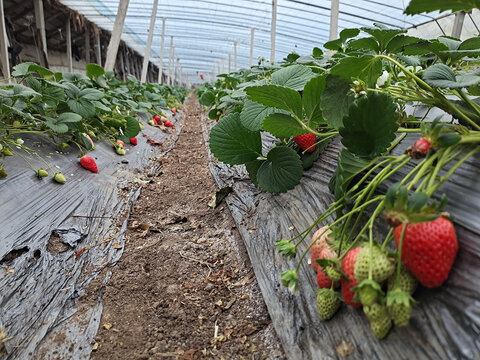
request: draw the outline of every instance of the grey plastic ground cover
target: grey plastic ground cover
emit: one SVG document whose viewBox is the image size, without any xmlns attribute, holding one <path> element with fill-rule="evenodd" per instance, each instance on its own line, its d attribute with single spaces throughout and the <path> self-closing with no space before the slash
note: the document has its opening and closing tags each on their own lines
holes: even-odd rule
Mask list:
<svg viewBox="0 0 480 360">
<path fill-rule="evenodd" d="M 294 263 L 285 259 L 279 254 L 274 245 L 277 240 L 291 237 L 302 231 L 317 219 L 334 199 L 328 189 L 328 181 L 335 170 L 340 143 L 331 143 L 311 169 L 305 172 L 300 184 L 285 194 L 273 195 L 261 192 L 251 183 L 243 166 L 230 166 L 220 163 L 210 154 L 210 170 L 219 188 L 233 183 L 233 190 L 226 200 L 246 245 L 257 279 L 278 336 L 289 359 L 335 359 L 342 358 L 335 349 L 344 341 L 353 345 L 354 351 L 346 359 L 480 359 L 480 353 L 480 241 L 480 158 L 479 154 L 463 165 L 442 189 L 450 199 L 447 209 L 455 219 L 460 248 L 454 267 L 446 284 L 436 289 L 419 288 L 414 296 L 420 303 L 413 311 L 413 317 L 408 328 L 394 328 L 385 340 L 379 340 L 374 336 L 362 311 L 343 305 L 340 311 L 331 321 L 323 322 L 318 315 L 315 302 L 317 285 L 314 273 L 305 260 L 298 274 L 301 280 L 300 290 L 293 296 L 281 285 L 280 272 L 294 268 Z M 397 155 L 414 142 L 415 136 L 408 136 L 396 150 Z M 207 127 L 204 132 L 207 139 Z"/>
<path fill-rule="evenodd" d="M 30 168 L 18 158 L 7 158 L 4 164 L 9 176 L 0 182 L 0 327 L 5 326 L 7 337 L 14 337 L 5 344 L 10 354 L 1 359 L 88 359 L 92 350 L 92 341 L 97 332 L 102 310 L 100 293 L 96 307 L 79 312 L 75 306 L 77 298 L 84 292 L 85 287 L 107 267 L 112 267 L 120 258 L 123 252 L 125 232 L 130 211 L 140 193 L 139 182 L 143 181 L 143 171 L 148 165 L 150 173 L 158 171 L 158 164 L 151 161 L 165 155 L 174 145 L 183 124 L 183 114 L 168 117 L 177 126 L 167 133 L 147 125 L 144 116 L 145 129 L 137 136 L 138 146 L 126 145 L 129 150 L 125 156 L 116 155 L 111 143 L 98 143 L 95 150 L 88 153 L 95 158 L 100 172 L 95 174 L 81 168 L 75 151 L 69 154 L 61 154 L 45 143 L 31 144 L 53 167 L 58 166 L 69 181 L 63 185 L 56 184 L 49 178 L 38 180 Z M 148 145 L 144 134 L 165 144 L 160 147 Z M 98 243 L 97 246 L 83 253 L 76 259 L 75 251 Z M 27 157 L 35 168 L 46 166 L 33 157 Z M 108 271 L 101 280 L 105 283 L 110 275 Z M 42 348 L 41 354 L 36 353 Z"/>
</svg>

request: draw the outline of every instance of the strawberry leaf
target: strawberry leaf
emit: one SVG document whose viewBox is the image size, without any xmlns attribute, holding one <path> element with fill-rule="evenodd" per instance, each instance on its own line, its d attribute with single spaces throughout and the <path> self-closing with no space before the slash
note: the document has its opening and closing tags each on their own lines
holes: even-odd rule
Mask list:
<svg viewBox="0 0 480 360">
<path fill-rule="evenodd" d="M 276 71 L 272 75 L 272 83 L 276 85 L 284 86 L 296 90 L 302 90 L 307 82 L 315 76 L 313 72 L 309 67 L 302 65 L 293 65 L 281 69 Z"/>
<path fill-rule="evenodd" d="M 280 138 L 285 137 L 285 138 L 298 135 L 307 133 L 308 131 L 302 127 L 302 126 L 296 119 L 291 116 L 286 114 L 276 113 L 272 113 L 263 120 L 262 124 L 262 128 L 270 133 L 275 136 Z"/>
<path fill-rule="evenodd" d="M 382 72 L 382 64 L 381 60 L 372 55 L 364 55 L 360 57 L 346 57 L 342 59 L 330 70 L 330 74 L 339 76 L 349 82 L 355 79 L 361 79 L 370 87 L 374 87 L 378 78 Z"/>
<path fill-rule="evenodd" d="M 258 186 L 263 190 L 272 193 L 281 193 L 293 188 L 300 182 L 303 170 L 299 155 L 291 148 L 284 146 L 277 146 L 270 150 L 267 156 L 267 160 L 262 163 L 258 170 L 257 175 Z"/>
<path fill-rule="evenodd" d="M 386 151 L 388 147 L 395 138 L 395 133 L 398 128 L 396 107 L 390 95 L 384 94 L 371 93 L 359 99 L 349 108 L 349 113 L 343 120 L 343 126 L 339 130 L 342 139 L 342 143 L 350 151 L 354 154 L 361 157 L 372 158 L 380 155 Z"/>
<path fill-rule="evenodd" d="M 248 129 L 252 131 L 259 131 L 262 127 L 262 123 L 266 116 L 267 116 L 278 110 L 255 102 L 253 101 L 247 100 L 241 112 L 240 117 L 242 125 Z"/>
<path fill-rule="evenodd" d="M 325 76 L 321 76 L 312 78 L 305 86 L 302 96 L 302 102 L 306 117 L 307 117 L 307 123 L 311 128 L 315 128 L 318 124 L 324 122 L 320 106 L 321 96 L 325 88 Z"/>
<path fill-rule="evenodd" d="M 245 165 L 250 178 L 254 184 L 254 185 L 258 187 L 257 175 L 259 167 L 266 161 L 264 160 L 255 160 L 246 164 Z"/>
<path fill-rule="evenodd" d="M 126 120 L 126 127 L 124 133 L 125 137 L 127 138 L 136 137 L 140 131 L 140 126 L 138 120 L 132 117 L 127 117 Z"/>
<path fill-rule="evenodd" d="M 343 124 L 343 117 L 348 114 L 349 107 L 354 102 L 354 97 L 350 89 L 351 89 L 350 82 L 338 76 L 328 75 L 326 79 L 325 89 L 321 95 L 320 103 L 323 116 L 328 125 L 338 130 Z"/>
<path fill-rule="evenodd" d="M 441 12 L 443 11 L 450 10 L 454 12 L 462 10 L 468 11 L 474 8 L 480 8 L 480 0 L 437 0 L 433 1 L 429 0 L 412 0 L 406 9 L 405 13 L 410 15 L 417 14 L 425 12 L 432 12 L 437 10 Z"/>
<path fill-rule="evenodd" d="M 295 90 L 285 87 L 274 85 L 266 85 L 264 86 L 257 86 L 249 87 L 245 90 L 251 100 L 270 107 L 286 110 L 297 116 L 298 118 L 302 118 L 302 106 L 300 94 Z"/>
<path fill-rule="evenodd" d="M 86 65 L 86 75 L 91 79 L 95 79 L 99 77 L 100 76 L 105 74 L 105 70 L 100 66 L 98 64 L 90 63 Z"/>
<path fill-rule="evenodd" d="M 261 155 L 262 147 L 260 132 L 253 132 L 245 128 L 241 123 L 239 113 L 233 113 L 222 118 L 212 129 L 210 133 L 210 149 L 217 159 L 225 163 L 233 165 L 247 163 L 255 160 Z"/>
</svg>

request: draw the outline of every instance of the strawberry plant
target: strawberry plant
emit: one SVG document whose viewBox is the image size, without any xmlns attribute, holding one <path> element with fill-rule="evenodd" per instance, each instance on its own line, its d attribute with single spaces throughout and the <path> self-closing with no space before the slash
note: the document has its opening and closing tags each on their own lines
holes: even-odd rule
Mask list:
<svg viewBox="0 0 480 360">
<path fill-rule="evenodd" d="M 393 324 L 404 327 L 408 324 L 415 301 L 412 296 L 417 282 L 428 287 L 441 286 L 447 279 L 459 250 L 454 227 L 444 210 L 448 199 L 437 191 L 467 160 L 480 151 L 480 101 L 475 96 L 480 95 L 480 41 L 476 38 L 461 40 L 445 36 L 430 40 L 409 36 L 404 30 L 375 26 L 342 30 L 338 39 L 324 43 L 327 53 L 316 47 L 308 57 L 292 53 L 279 64 L 260 64 L 249 69 L 219 76 L 215 83 L 205 83 L 196 91 L 201 104 L 209 108 L 209 119 L 219 119 L 210 131 L 210 149 L 218 160 L 233 165 L 244 165 L 254 185 L 264 191 L 276 193 L 290 190 L 301 181 L 302 173 L 313 164 L 331 140 L 335 138 L 343 145 L 338 155 L 337 166 L 329 185 L 335 199 L 313 224 L 291 239 L 281 239 L 276 244 L 280 253 L 289 258 L 299 257 L 296 268 L 282 272 L 282 283 L 292 291 L 299 289 L 299 265 L 309 254 L 321 289 L 317 300 L 321 318 L 328 319 L 337 311 L 335 285 L 340 278 L 342 296 L 346 304 L 363 309 L 376 336 L 384 338 Z M 420 12 L 433 8 L 441 10 L 471 8 L 476 5 L 457 2 L 451 8 L 448 1 L 437 4 L 423 0 L 413 0 L 407 11 Z M 391 228 L 386 234 L 375 229 L 378 221 L 386 221 Z M 302 246 L 311 231 L 323 225 L 310 244 Z M 432 120 L 427 116 L 432 109 L 441 109 L 445 114 Z"/>
<path fill-rule="evenodd" d="M 22 135 L 35 135 L 46 141 L 56 144 L 59 150 L 64 151 L 71 146 L 77 147 L 82 154 L 95 147 L 92 139 L 105 140 L 113 143 L 118 139 L 126 143 L 140 132 L 140 124 L 136 118 L 137 114 L 151 112 L 162 112 L 163 107 L 178 106 L 184 99 L 187 92 L 183 88 L 154 84 L 142 84 L 131 75 L 125 83 L 115 77 L 113 72 L 107 71 L 95 64 L 87 64 L 86 75 L 71 73 L 53 72 L 34 63 L 23 63 L 14 67 L 12 74 L 16 84 L 4 84 L 0 86 L 0 156 L 16 155 L 27 161 L 23 154 L 36 155 L 35 151 L 23 144 Z M 45 172 L 33 169 L 39 177 L 45 177 Z M 7 172 L 1 163 L 2 177 L 7 177 Z"/>
</svg>

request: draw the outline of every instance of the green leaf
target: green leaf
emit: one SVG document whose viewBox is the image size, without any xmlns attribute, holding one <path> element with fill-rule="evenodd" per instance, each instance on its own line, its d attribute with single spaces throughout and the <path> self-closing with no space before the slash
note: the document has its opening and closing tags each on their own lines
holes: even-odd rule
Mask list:
<svg viewBox="0 0 480 360">
<path fill-rule="evenodd" d="M 425 82 L 433 87 L 438 88 L 448 88 L 453 89 L 474 86 L 480 83 L 480 76 L 473 74 L 467 74 L 456 76 L 449 66 L 442 64 L 434 64 L 426 69 L 423 74 L 423 78 Z"/>
<path fill-rule="evenodd" d="M 284 192 L 294 187 L 299 183 L 302 176 L 303 168 L 299 157 L 295 150 L 291 148 L 283 146 L 277 146 L 270 150 L 267 156 L 267 160 L 263 162 L 258 170 L 257 175 L 258 186 L 263 190 L 272 193 L 277 193 Z"/>
<path fill-rule="evenodd" d="M 3 114 L 7 114 L 12 113 L 21 118 L 31 120 L 35 118 L 28 112 L 22 111 L 18 109 L 15 107 L 10 106 L 3 103 L 1 105 L 1 113 Z M 19 103 L 17 102 L 15 105 L 16 105 Z"/>
<path fill-rule="evenodd" d="M 449 50 L 457 50 L 461 43 L 462 42 L 458 39 L 451 37 L 445 36 L 441 36 L 436 39 L 441 43 L 444 44 L 448 47 Z"/>
<path fill-rule="evenodd" d="M 286 110 L 296 115 L 297 117 L 302 118 L 302 106 L 300 94 L 296 90 L 276 85 L 266 85 L 264 86 L 256 86 L 247 88 L 246 91 L 250 99 L 254 101 L 270 107 Z"/>
<path fill-rule="evenodd" d="M 205 105 L 203 106 L 209 107 L 215 103 L 215 94 L 211 91 L 207 91 L 203 93 L 199 100 L 200 104 Z"/>
<path fill-rule="evenodd" d="M 349 42 L 348 45 L 348 49 L 351 50 L 360 50 L 360 49 L 373 51 L 377 53 L 379 52 L 379 47 L 377 42 L 374 38 L 370 37 L 368 38 L 363 38 L 354 40 Z"/>
<path fill-rule="evenodd" d="M 266 160 L 256 160 L 245 164 L 245 166 L 250 178 L 254 184 L 254 185 L 258 187 L 257 175 L 258 171 L 258 170 L 261 166 Z"/>
<path fill-rule="evenodd" d="M 382 71 L 382 61 L 371 55 L 365 55 L 360 57 L 346 57 L 342 59 L 330 70 L 330 74 L 339 76 L 350 82 L 353 79 L 361 79 L 370 87 L 375 87 L 376 82 Z"/>
<path fill-rule="evenodd" d="M 97 101 L 92 101 L 92 103 L 95 107 L 96 108 L 107 112 L 111 112 L 112 110 L 112 109 L 106 106 L 101 102 Z"/>
<path fill-rule="evenodd" d="M 384 153 L 388 147 L 395 138 L 395 133 L 398 128 L 396 107 L 391 97 L 384 93 L 372 93 L 359 99 L 350 107 L 348 115 L 343 120 L 343 126 L 339 130 L 342 140 L 342 144 L 351 152 L 356 155 L 361 157 L 372 158 Z"/>
<path fill-rule="evenodd" d="M 45 79 L 53 80 L 54 78 L 54 73 L 50 70 L 39 65 L 35 64 L 31 65 L 30 64 L 29 70 L 31 71 L 35 71 L 41 76 Z"/>
<path fill-rule="evenodd" d="M 68 132 L 69 128 L 67 124 L 62 122 L 61 122 L 59 117 L 57 118 L 45 117 L 46 121 L 46 125 L 50 127 L 51 129 L 57 133 L 64 133 Z"/>
<path fill-rule="evenodd" d="M 349 28 L 345 29 L 342 29 L 344 30 L 340 31 L 339 37 L 342 42 L 344 42 L 350 38 L 353 38 L 359 35 L 360 31 L 360 29 L 354 28 L 347 29 Z"/>
<path fill-rule="evenodd" d="M 31 65 L 36 65 L 35 63 L 31 62 L 23 62 L 25 63 L 21 63 L 13 67 L 13 70 L 11 75 L 14 77 L 20 77 L 26 75 L 30 73 L 30 71 L 29 69 Z"/>
<path fill-rule="evenodd" d="M 458 50 L 471 50 L 480 49 L 480 36 L 476 36 L 468 39 L 462 42 L 458 48 Z"/>
<path fill-rule="evenodd" d="M 415 37 L 403 35 L 398 35 L 391 39 L 388 43 L 384 51 L 388 54 L 397 53 L 403 51 L 404 47 L 411 44 L 422 42 L 424 41 L 423 39 Z"/>
<path fill-rule="evenodd" d="M 88 118 L 92 117 L 96 114 L 95 110 L 95 106 L 90 102 L 86 100 L 82 99 L 78 100 L 70 99 L 67 103 L 70 109 L 74 112 L 80 115 L 84 118 Z"/>
<path fill-rule="evenodd" d="M 260 104 L 253 101 L 247 100 L 241 112 L 240 117 L 241 122 L 244 127 L 252 131 L 260 131 L 262 128 L 262 123 L 266 116 L 267 116 L 278 110 L 277 109 Z"/>
<path fill-rule="evenodd" d="M 307 133 L 307 132 L 297 120 L 291 116 L 286 114 L 278 113 L 272 113 L 265 118 L 262 123 L 262 128 L 270 133 L 275 136 L 280 138 L 285 137 L 289 137 Z"/>
<path fill-rule="evenodd" d="M 43 96 L 45 97 L 49 97 L 59 101 L 63 101 L 65 98 L 66 97 L 65 92 L 62 88 L 53 86 L 46 88 L 43 92 Z"/>
<path fill-rule="evenodd" d="M 330 191 L 334 194 L 336 199 L 337 199 L 344 195 L 348 188 L 351 182 L 356 176 L 370 167 L 375 163 L 377 159 L 368 160 L 357 157 L 346 149 L 342 149 L 339 154 L 336 171 L 333 175 L 329 185 Z"/>
<path fill-rule="evenodd" d="M 88 80 L 88 77 L 82 74 L 78 73 L 74 73 L 64 72 L 62 76 L 63 80 L 65 80 L 71 82 L 77 82 L 83 80 Z"/>
<path fill-rule="evenodd" d="M 328 125 L 338 130 L 343 124 L 343 118 L 348 112 L 350 105 L 354 102 L 354 97 L 350 89 L 351 89 L 350 82 L 338 76 L 328 75 L 326 79 L 325 89 L 321 96 L 321 106 L 323 117 Z"/>
<path fill-rule="evenodd" d="M 403 33 L 407 33 L 407 30 L 391 29 L 385 29 L 381 28 L 377 25 L 376 27 L 372 28 L 362 28 L 363 31 L 371 35 L 378 43 L 379 47 L 379 51 L 382 52 L 386 49 L 388 43 L 396 36 Z"/>
<path fill-rule="evenodd" d="M 65 123 L 69 123 L 78 122 L 82 120 L 82 117 L 79 115 L 75 113 L 66 112 L 61 114 L 60 114 L 57 119 L 57 122 Z"/>
<path fill-rule="evenodd" d="M 233 113 L 222 118 L 212 129 L 210 135 L 210 149 L 217 159 L 225 163 L 233 165 L 247 163 L 256 160 L 258 156 L 261 156 L 262 146 L 260 132 L 253 132 L 245 128 L 241 123 L 239 113 Z"/>
<path fill-rule="evenodd" d="M 13 86 L 13 90 L 14 96 L 23 97 L 30 97 L 35 95 L 39 95 L 39 93 L 32 89 L 26 86 L 19 84 L 17 84 Z"/>
<path fill-rule="evenodd" d="M 323 52 L 320 48 L 316 47 L 314 47 L 312 52 L 312 56 L 315 58 L 321 58 L 323 56 Z"/>
<path fill-rule="evenodd" d="M 412 0 L 408 6 L 405 11 L 405 13 L 410 15 L 417 14 L 425 12 L 441 11 L 451 10 L 452 12 L 456 12 L 462 10 L 469 11 L 475 8 L 480 8 L 480 0 L 437 0 L 433 1 L 429 0 Z"/>
<path fill-rule="evenodd" d="M 419 42 L 404 46 L 404 52 L 403 50 L 404 55 L 423 55 L 432 53 L 437 55 L 441 51 L 445 51 L 449 50 L 448 46 L 442 43 L 437 40 L 427 41 L 429 40 L 424 40 L 421 42 Z"/>
<path fill-rule="evenodd" d="M 296 90 L 303 90 L 304 86 L 309 80 L 315 76 L 313 72 L 309 67 L 302 65 L 293 65 L 281 69 L 276 71 L 272 75 L 272 84 L 277 85 L 284 86 Z"/>
<path fill-rule="evenodd" d="M 306 117 L 307 117 L 307 124 L 312 128 L 316 128 L 316 126 L 324 121 L 320 105 L 321 100 L 321 96 L 325 88 L 325 76 L 313 77 L 305 86 L 302 95 L 302 102 Z"/>
<path fill-rule="evenodd" d="M 25 81 L 31 89 L 37 92 L 42 92 L 42 84 L 37 78 L 33 77 L 27 77 L 25 80 Z"/>
<path fill-rule="evenodd" d="M 78 97 L 79 97 L 86 100 L 99 100 L 103 98 L 104 97 L 104 93 L 101 91 L 91 88 L 85 88 L 79 92 Z"/>
<path fill-rule="evenodd" d="M 128 138 L 136 137 L 140 131 L 141 129 L 138 120 L 132 117 L 126 117 L 126 127 L 124 133 L 124 135 Z"/>
<path fill-rule="evenodd" d="M 102 67 L 97 64 L 93 63 L 90 63 L 86 65 L 86 75 L 91 79 L 95 79 L 100 76 L 105 74 L 105 71 Z"/>
<path fill-rule="evenodd" d="M 342 41 L 339 39 L 334 39 L 336 40 L 331 40 L 327 42 L 323 45 L 325 49 L 336 51 L 342 51 Z"/>
</svg>

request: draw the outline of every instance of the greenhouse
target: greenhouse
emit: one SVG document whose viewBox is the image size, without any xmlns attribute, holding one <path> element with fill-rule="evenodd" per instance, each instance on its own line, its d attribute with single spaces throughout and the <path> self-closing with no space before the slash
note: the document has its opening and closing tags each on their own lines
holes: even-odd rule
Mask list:
<svg viewBox="0 0 480 360">
<path fill-rule="evenodd" d="M 480 359 L 480 351 L 480 185 L 480 0 L 250 0 L 230 1 L 208 0 L 0 0 L 0 360 L 224 359 L 312 359 Z"/>
</svg>

